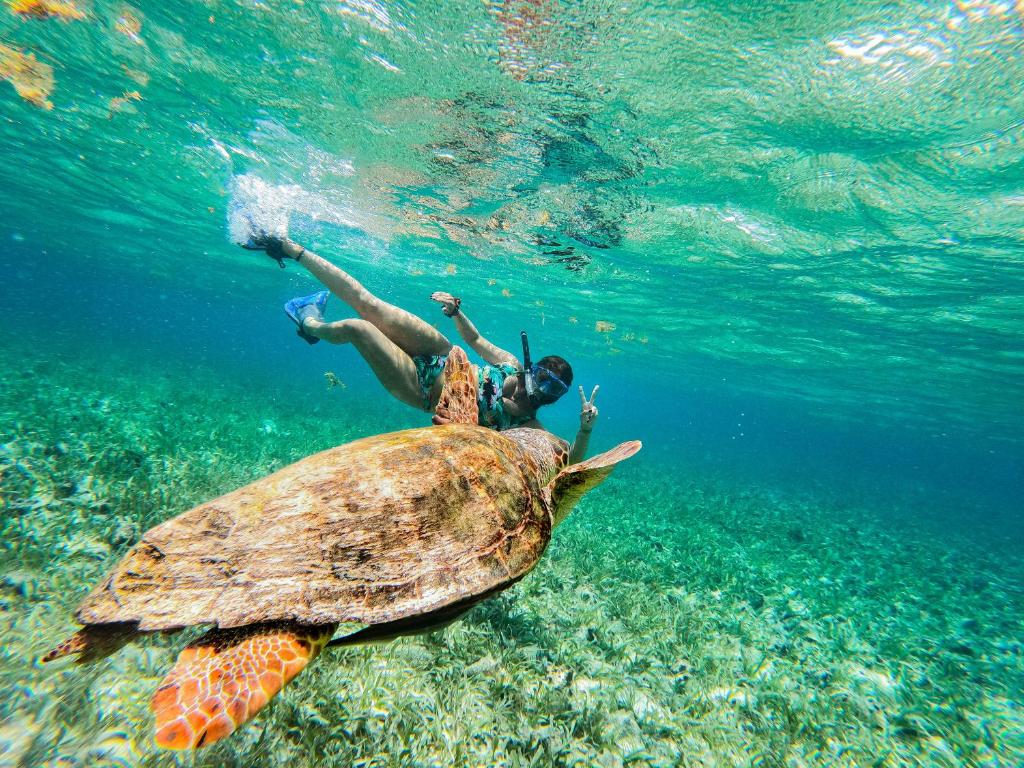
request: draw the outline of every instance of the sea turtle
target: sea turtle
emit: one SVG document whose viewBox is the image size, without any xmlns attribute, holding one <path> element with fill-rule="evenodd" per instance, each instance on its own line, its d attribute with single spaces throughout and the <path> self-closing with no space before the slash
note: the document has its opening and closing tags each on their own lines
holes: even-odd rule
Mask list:
<svg viewBox="0 0 1024 768">
<path fill-rule="evenodd" d="M 104 657 L 144 633 L 208 624 L 215 627 L 185 648 L 152 698 L 157 746 L 173 749 L 197 748 L 221 740 L 254 715 L 328 644 L 340 624 L 354 622 L 364 626 L 330 644 L 350 644 L 425 631 L 451 622 L 476 603 L 514 584 L 536 565 L 556 527 L 584 493 L 604 480 L 617 462 L 639 451 L 640 442 L 626 442 L 585 462 L 567 466 L 567 443 L 542 429 L 516 429 L 500 432 L 477 426 L 475 374 L 462 349 L 454 347 L 446 363 L 444 389 L 435 420 L 449 423 L 366 438 L 313 455 L 251 484 L 199 506 L 149 530 L 78 607 L 76 618 L 84 627 L 44 656 L 44 662 L 76 653 L 81 663 Z"/>
</svg>

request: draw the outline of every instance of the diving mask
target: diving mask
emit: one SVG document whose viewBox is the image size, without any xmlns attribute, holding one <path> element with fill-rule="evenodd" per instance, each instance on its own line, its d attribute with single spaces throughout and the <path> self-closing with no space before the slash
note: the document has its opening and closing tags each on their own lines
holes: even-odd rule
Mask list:
<svg viewBox="0 0 1024 768">
<path fill-rule="evenodd" d="M 524 368 L 521 373 L 528 399 L 534 407 L 554 403 L 568 391 L 568 385 L 546 367 L 532 364 L 530 357 L 528 341 L 526 332 L 522 330 L 521 335 L 523 350 L 523 360 Z"/>
</svg>

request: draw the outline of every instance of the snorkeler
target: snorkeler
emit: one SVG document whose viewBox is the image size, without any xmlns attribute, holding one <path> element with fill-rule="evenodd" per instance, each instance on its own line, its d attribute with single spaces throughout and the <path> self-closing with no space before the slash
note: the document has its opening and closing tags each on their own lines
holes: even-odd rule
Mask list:
<svg viewBox="0 0 1024 768">
<path fill-rule="evenodd" d="M 453 343 L 422 319 L 373 295 L 348 273 L 287 238 L 264 235 L 250 239 L 245 248 L 264 251 L 283 268 L 287 259 L 297 261 L 360 317 L 326 323 L 323 314 L 329 291 L 294 299 L 285 304 L 285 311 L 298 327 L 298 335 L 312 345 L 322 339 L 335 344 L 353 343 L 384 387 L 398 400 L 428 412 L 435 411 L 442 388 L 441 374 Z M 461 309 L 461 300 L 445 292 L 435 292 L 430 298 L 441 304 L 442 313 L 453 320 L 461 338 L 488 363 L 478 369 L 479 424 L 499 430 L 515 427 L 544 428 L 535 416 L 540 407 L 554 403 L 568 391 L 573 376 L 570 365 L 560 356 L 547 356 L 532 364 L 526 334 L 522 333 L 524 361 L 484 339 Z M 570 464 L 583 460 L 591 433 L 599 412 L 594 403 L 599 387 L 595 386 L 589 400 L 580 385 L 581 412 L 579 430 L 570 450 Z M 443 423 L 445 419 L 435 414 L 434 423 Z"/>
</svg>

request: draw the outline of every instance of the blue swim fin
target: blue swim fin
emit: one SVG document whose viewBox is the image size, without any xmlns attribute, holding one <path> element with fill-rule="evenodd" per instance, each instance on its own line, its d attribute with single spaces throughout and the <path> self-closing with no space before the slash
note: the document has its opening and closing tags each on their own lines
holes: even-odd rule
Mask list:
<svg viewBox="0 0 1024 768">
<path fill-rule="evenodd" d="M 323 312 L 329 295 L 329 291 L 322 291 L 306 296 L 292 299 L 284 305 L 285 312 L 298 327 L 297 334 L 309 344 L 316 344 L 320 339 L 306 333 L 303 329 L 303 322 L 308 319 L 323 320 Z"/>
</svg>

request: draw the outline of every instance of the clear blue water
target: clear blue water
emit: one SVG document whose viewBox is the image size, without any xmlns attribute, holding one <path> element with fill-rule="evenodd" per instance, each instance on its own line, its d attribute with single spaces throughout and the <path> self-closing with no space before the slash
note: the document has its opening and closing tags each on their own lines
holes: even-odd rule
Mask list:
<svg viewBox="0 0 1024 768">
<path fill-rule="evenodd" d="M 1019 2 L 684 3 L 525 2 L 207 2 L 128 5 L 97 0 L 76 20 L 23 18 L 4 7 L 0 20 L 0 75 L 12 79 L 12 51 L 30 52 L 53 72 L 46 110 L 0 81 L 0 297 L 4 298 L 5 377 L 18 374 L 24 349 L 100 375 L 105 354 L 186 383 L 193 365 L 269 404 L 313 402 L 317 418 L 342 422 L 368 434 L 423 424 L 424 416 L 390 401 L 353 349 L 299 343 L 280 305 L 317 287 L 308 276 L 233 245 L 227 226 L 233 183 L 244 174 L 293 189 L 288 204 L 292 237 L 346 268 L 372 290 L 456 335 L 428 295 L 450 290 L 489 340 L 516 352 L 520 329 L 529 330 L 535 356 L 557 352 L 572 362 L 578 383 L 601 386 L 595 451 L 638 437 L 667 494 L 702 477 L 724 478 L 738 488 L 774 487 L 900 509 L 903 522 L 938 524 L 934 533 L 1018 540 L 1024 463 L 1024 9 Z M 545 425 L 568 438 L 576 429 L 574 394 L 543 413 Z M 347 384 L 343 399 L 324 391 L 323 372 L 334 371 Z M 4 440 L 26 427 L 9 406 Z M 333 301 L 327 318 L 345 317 L 345 307 Z"/>
</svg>

